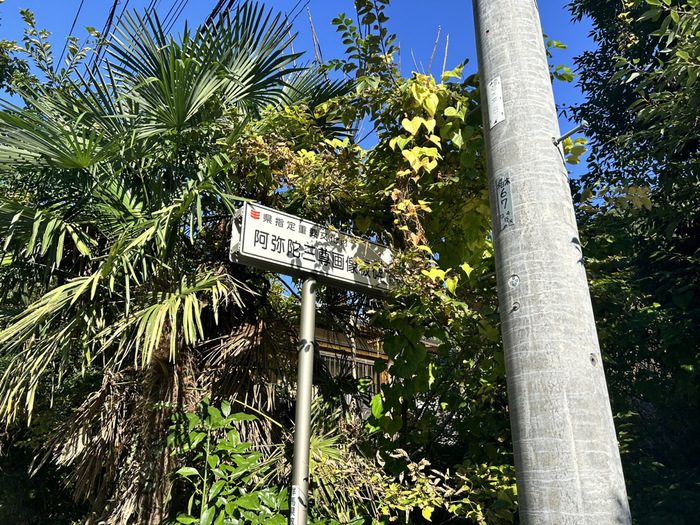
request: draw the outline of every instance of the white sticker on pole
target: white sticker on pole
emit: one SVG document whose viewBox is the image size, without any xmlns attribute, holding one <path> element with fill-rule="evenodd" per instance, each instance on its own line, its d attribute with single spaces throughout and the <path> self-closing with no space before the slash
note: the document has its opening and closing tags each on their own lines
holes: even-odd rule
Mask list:
<svg viewBox="0 0 700 525">
<path fill-rule="evenodd" d="M 299 486 L 293 484 L 291 492 L 291 501 L 290 516 L 289 525 L 299 525 L 299 505 L 303 503 L 300 496 L 301 490 Z"/>
<path fill-rule="evenodd" d="M 489 117 L 489 125 L 490 129 L 500 122 L 505 121 L 505 116 L 501 82 L 500 76 L 495 78 L 487 84 L 487 101 Z"/>
<path fill-rule="evenodd" d="M 507 176 L 497 178 L 496 182 L 499 212 L 500 231 L 503 231 L 506 227 L 514 225 L 514 217 L 512 200 L 510 175 L 505 175 Z"/>
</svg>

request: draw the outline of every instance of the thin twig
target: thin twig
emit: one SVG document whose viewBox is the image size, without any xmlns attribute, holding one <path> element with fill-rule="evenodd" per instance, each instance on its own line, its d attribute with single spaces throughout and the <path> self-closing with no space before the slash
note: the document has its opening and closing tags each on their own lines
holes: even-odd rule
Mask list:
<svg viewBox="0 0 700 525">
<path fill-rule="evenodd" d="M 292 28 L 291 24 L 287 26 L 289 27 L 288 32 L 290 44 L 290 51 L 293 56 L 295 54 L 294 49 L 293 39 Z M 297 65 L 296 58 L 294 58 L 293 63 L 294 68 L 297 68 Z"/>
<path fill-rule="evenodd" d="M 302 1 L 303 0 L 298 0 L 292 9 L 289 16 L 291 17 L 290 23 L 290 27 L 294 22 L 299 15 L 300 15 L 304 8 L 308 6 L 310 0 L 306 0 L 305 4 L 303 6 L 299 7 Z M 295 13 L 296 9 L 299 8 L 298 12 Z"/>
<path fill-rule="evenodd" d="M 426 73 L 427 74 L 429 75 L 431 70 L 433 61 L 437 48 L 437 47 L 441 33 L 441 26 L 438 26 L 437 36 L 436 39 L 430 59 L 428 69 Z"/>
<path fill-rule="evenodd" d="M 280 283 L 281 281 L 285 287 L 289 290 L 291 295 L 296 298 L 299 299 L 300 299 L 300 295 L 293 289 L 291 287 L 284 279 L 279 279 Z"/>
<path fill-rule="evenodd" d="M 309 7 L 307 7 L 307 10 L 311 31 L 313 46 L 314 46 L 315 60 L 319 63 L 323 63 L 322 53 L 320 48 L 320 44 L 314 26 L 312 19 L 311 12 Z"/>
<path fill-rule="evenodd" d="M 447 58 L 448 54 L 449 38 L 449 32 L 446 36 L 446 41 L 444 55 L 443 65 L 442 70 L 441 77 L 443 76 L 446 70 Z"/>
<path fill-rule="evenodd" d="M 420 72 L 420 69 L 417 62 L 413 52 L 413 49 L 411 49 L 411 56 L 413 61 L 414 67 L 416 72 Z"/>
</svg>

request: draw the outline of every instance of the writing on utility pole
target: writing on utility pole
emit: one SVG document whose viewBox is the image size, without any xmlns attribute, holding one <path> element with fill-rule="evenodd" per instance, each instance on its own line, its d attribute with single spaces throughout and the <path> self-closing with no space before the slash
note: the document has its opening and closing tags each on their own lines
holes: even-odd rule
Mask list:
<svg viewBox="0 0 700 525">
<path fill-rule="evenodd" d="M 497 178 L 496 182 L 498 197 L 498 206 L 499 214 L 500 230 L 503 231 L 506 227 L 514 225 L 514 217 L 511 190 L 511 186 L 510 175 L 505 175 L 507 176 Z"/>
</svg>

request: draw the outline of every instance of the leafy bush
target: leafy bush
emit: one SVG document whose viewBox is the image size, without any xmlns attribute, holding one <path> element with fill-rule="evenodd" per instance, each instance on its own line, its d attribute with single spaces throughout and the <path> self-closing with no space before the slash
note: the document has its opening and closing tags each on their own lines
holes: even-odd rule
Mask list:
<svg viewBox="0 0 700 525">
<path fill-rule="evenodd" d="M 174 516 L 165 520 L 162 524 L 234 525 L 285 524 L 288 507 L 287 489 L 265 483 L 273 473 L 273 465 L 279 458 L 282 449 L 278 448 L 265 458 L 260 452 L 252 450 L 250 443 L 242 442 L 235 425 L 243 421 L 255 420 L 256 416 L 240 413 L 231 414 L 231 405 L 226 401 L 221 402 L 221 410 L 211 405 L 206 397 L 200 404 L 196 413 L 175 413 L 167 440 L 168 447 L 172 448 L 171 455 L 181 455 L 186 464 L 172 473 L 174 480 L 169 498 Z M 189 495 L 185 510 L 177 507 L 186 499 L 172 496 L 183 492 Z"/>
</svg>

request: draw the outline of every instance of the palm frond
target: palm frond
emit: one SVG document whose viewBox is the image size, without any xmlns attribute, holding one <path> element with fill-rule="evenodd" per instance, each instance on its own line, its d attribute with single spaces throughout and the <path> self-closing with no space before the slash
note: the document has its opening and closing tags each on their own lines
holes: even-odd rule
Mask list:
<svg viewBox="0 0 700 525">
<path fill-rule="evenodd" d="M 341 79 L 331 80 L 325 71 L 318 67 L 308 67 L 289 76 L 284 91 L 284 96 L 278 103 L 276 107 L 280 108 L 284 105 L 291 106 L 306 106 L 312 111 L 329 101 L 346 95 L 354 89 L 356 83 Z M 352 131 L 345 126 L 339 117 L 332 114 L 321 113 L 323 114 L 314 118 L 321 130 L 328 136 L 342 137 L 351 135 Z"/>
<path fill-rule="evenodd" d="M 13 259 L 20 257 L 25 260 L 41 258 L 49 254 L 48 259 L 44 259 L 42 263 L 52 268 L 58 268 L 61 264 L 63 257 L 66 239 L 71 239 L 76 250 L 83 256 L 90 258 L 97 241 L 86 233 L 79 223 L 65 221 L 62 207 L 55 206 L 50 208 L 40 209 L 16 201 L 6 200 L 0 200 L 0 230 L 5 232 L 4 246 L 0 250 L 1 256 Z"/>
<path fill-rule="evenodd" d="M 286 25 L 280 15 L 273 18 L 263 7 L 246 3 L 238 8 L 233 19 L 224 14 L 216 25 L 202 26 L 192 36 L 187 28 L 178 41 L 166 35 L 157 15 L 152 14 L 142 17 L 136 13 L 125 16 L 109 51 L 113 61 L 111 65 L 120 83 L 134 87 L 125 96 L 135 102 L 146 117 L 145 127 L 141 131 L 146 136 L 169 130 L 178 130 L 198 124 L 207 113 L 215 107 L 218 116 L 223 115 L 226 108 L 256 106 L 274 102 L 283 95 L 284 76 L 294 69 L 286 67 L 299 55 L 285 52 L 290 42 Z"/>
<path fill-rule="evenodd" d="M 115 140 L 104 131 L 88 125 L 81 125 L 86 114 L 82 113 L 73 119 L 57 110 L 54 98 L 43 97 L 30 101 L 37 111 L 24 111 L 6 102 L 0 101 L 0 132 L 2 139 L 0 146 L 0 167 L 8 170 L 31 166 L 43 166 L 70 169 L 86 169 L 112 156 L 118 151 Z"/>
<path fill-rule="evenodd" d="M 284 103 L 291 106 L 305 105 L 311 108 L 315 108 L 324 103 L 332 99 L 346 95 L 354 89 L 355 83 L 340 79 L 331 80 L 325 71 L 318 67 L 305 67 L 300 71 L 296 72 L 288 77 L 286 82 Z"/>
</svg>

